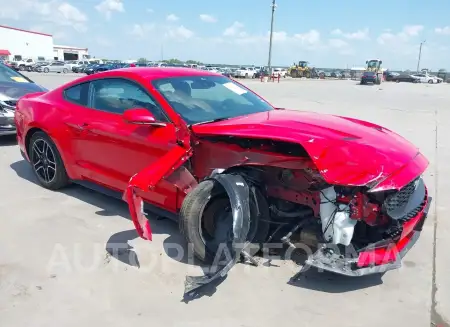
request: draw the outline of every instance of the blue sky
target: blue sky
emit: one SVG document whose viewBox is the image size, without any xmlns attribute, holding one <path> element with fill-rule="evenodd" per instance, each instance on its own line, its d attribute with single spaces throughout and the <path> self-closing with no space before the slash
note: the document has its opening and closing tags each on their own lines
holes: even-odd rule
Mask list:
<svg viewBox="0 0 450 327">
<path fill-rule="evenodd" d="M 225 1 L 187 0 L 71 0 L 65 1 L 49 0 L 15 0 L 13 7 L 10 0 L 0 0 L 0 19 L 3 24 L 26 29 L 31 29 L 53 34 L 56 44 L 88 47 L 92 56 L 124 59 L 136 59 L 142 57 L 153 60 L 173 58 L 198 60 L 209 63 L 250 64 L 267 65 L 271 9 L 271 0 L 229 0 Z M 341 67 L 361 65 L 369 58 L 382 58 L 385 67 L 393 69 L 412 69 L 416 67 L 420 41 L 427 40 L 423 47 L 421 67 L 434 69 L 450 68 L 450 1 L 439 0 L 426 2 L 415 0 L 381 0 L 373 2 L 347 0 L 343 1 L 319 0 L 311 1 L 289 0 L 277 0 L 272 65 L 290 65 L 293 61 L 306 60 L 319 67 Z"/>
</svg>

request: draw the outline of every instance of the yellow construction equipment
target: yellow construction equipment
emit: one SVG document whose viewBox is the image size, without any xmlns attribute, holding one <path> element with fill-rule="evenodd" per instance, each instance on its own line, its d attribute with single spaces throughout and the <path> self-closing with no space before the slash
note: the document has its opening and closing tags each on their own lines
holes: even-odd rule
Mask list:
<svg viewBox="0 0 450 327">
<path fill-rule="evenodd" d="M 382 61 L 378 59 L 371 59 L 366 61 L 366 71 L 368 71 L 376 73 L 377 77 L 376 84 L 381 84 L 383 80 L 383 72 L 381 67 Z"/>
<path fill-rule="evenodd" d="M 308 78 L 314 78 L 318 77 L 315 68 L 309 66 L 307 61 L 299 61 L 298 64 L 294 63 L 289 69 L 289 75 L 294 78 L 299 78 L 303 77 Z"/>
</svg>

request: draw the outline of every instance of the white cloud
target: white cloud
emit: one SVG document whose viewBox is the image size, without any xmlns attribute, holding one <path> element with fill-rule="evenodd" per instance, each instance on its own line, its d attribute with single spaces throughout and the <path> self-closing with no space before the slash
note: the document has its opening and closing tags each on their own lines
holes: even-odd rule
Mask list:
<svg viewBox="0 0 450 327">
<path fill-rule="evenodd" d="M 276 42 L 283 42 L 287 40 L 288 39 L 288 35 L 285 31 L 281 31 L 279 32 L 273 32 L 273 41 Z M 267 34 L 269 38 L 270 36 L 270 31 Z"/>
<path fill-rule="evenodd" d="M 217 19 L 213 16 L 206 14 L 200 14 L 200 20 L 203 20 L 201 21 L 209 23 L 213 23 L 217 22 Z"/>
<path fill-rule="evenodd" d="M 245 25 L 237 21 L 235 21 L 232 25 L 224 30 L 223 35 L 226 36 L 236 36 L 241 35 L 242 37 L 246 35 L 247 34 L 243 31 L 244 26 Z M 243 34 L 244 32 L 245 34 Z"/>
<path fill-rule="evenodd" d="M 138 38 L 145 38 L 150 32 L 154 30 L 155 27 L 154 24 L 134 24 L 132 28 L 131 29 L 130 34 Z"/>
<path fill-rule="evenodd" d="M 147 8 L 146 11 L 148 13 L 154 13 L 154 10 L 150 8 Z"/>
<path fill-rule="evenodd" d="M 193 37 L 194 36 L 194 32 L 181 25 L 181 26 L 174 28 L 169 28 L 167 35 L 170 37 L 178 39 L 189 39 Z"/>
<path fill-rule="evenodd" d="M 419 35 L 424 28 L 422 25 L 408 25 L 403 27 L 402 31 L 398 33 L 386 32 L 382 33 L 377 39 L 377 42 L 381 45 L 389 44 L 394 45 L 399 45 L 407 43 L 410 39 Z"/>
<path fill-rule="evenodd" d="M 434 30 L 436 34 L 445 35 L 450 35 L 450 26 L 447 26 L 440 28 L 441 27 L 435 28 L 435 30 Z"/>
<path fill-rule="evenodd" d="M 344 38 L 352 40 L 365 40 L 369 39 L 369 30 L 368 28 L 364 28 L 366 29 L 358 30 L 355 32 L 346 33 L 344 32 L 340 29 L 336 29 L 331 32 L 331 34 L 344 37 Z"/>
<path fill-rule="evenodd" d="M 424 26 L 420 25 L 408 25 L 404 27 L 403 30 L 404 33 L 409 36 L 417 36 L 424 28 Z"/>
<path fill-rule="evenodd" d="M 95 6 L 95 9 L 100 13 L 104 15 L 108 21 L 111 17 L 113 12 L 116 12 L 121 13 L 125 11 L 124 6 L 122 0 L 105 0 Z"/>
<path fill-rule="evenodd" d="M 104 47 L 112 47 L 113 45 L 113 44 L 109 39 L 104 37 L 98 36 L 96 39 L 96 43 L 101 46 Z"/>
<path fill-rule="evenodd" d="M 320 33 L 316 30 L 313 29 L 305 33 L 299 34 L 294 34 L 294 38 L 301 41 L 303 45 L 308 45 L 312 46 L 317 45 L 320 43 Z"/>
<path fill-rule="evenodd" d="M 85 32 L 87 29 L 87 24 L 88 18 L 83 12 L 73 5 L 66 2 L 57 1 L 41 2 L 38 0 L 18 0 L 14 1 L 14 6 L 5 0 L 6 6 L 3 6 L 2 0 L 0 0 L 0 18 L 5 18 L 19 20 L 23 19 L 26 23 L 31 15 L 36 26 L 41 26 L 41 32 L 54 34 L 61 38 L 64 32 L 60 30 L 60 27 L 69 27 L 79 32 Z"/>
<path fill-rule="evenodd" d="M 178 18 L 177 16 L 173 14 L 169 14 L 166 18 L 167 21 L 174 22 L 179 20 L 179 16 Z"/>
<path fill-rule="evenodd" d="M 343 48 L 348 46 L 349 44 L 345 41 L 341 39 L 331 39 L 329 40 L 329 44 L 331 47 L 338 48 Z"/>
</svg>

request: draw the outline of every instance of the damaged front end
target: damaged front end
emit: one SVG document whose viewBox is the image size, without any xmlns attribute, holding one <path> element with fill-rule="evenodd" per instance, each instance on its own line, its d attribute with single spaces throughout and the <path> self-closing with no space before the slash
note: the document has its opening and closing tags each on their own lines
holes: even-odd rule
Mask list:
<svg viewBox="0 0 450 327">
<path fill-rule="evenodd" d="M 307 259 L 299 273 L 292 278 L 294 282 L 306 268 L 312 267 L 348 276 L 359 276 L 383 272 L 400 267 L 402 258 L 415 243 L 422 229 L 431 201 L 421 175 L 429 162 L 419 153 L 407 162 L 391 165 L 389 172 L 383 167 L 350 169 L 344 165 L 344 155 L 350 156 L 349 146 L 340 152 L 335 149 L 314 149 L 317 156 L 312 157 L 302 144 L 279 140 L 245 137 L 232 137 L 221 135 L 203 135 L 199 133 L 191 139 L 192 148 L 176 146 L 157 162 L 132 177 L 123 197 L 128 203 L 132 220 L 140 237 L 151 240 L 151 228 L 144 211 L 144 193 L 154 191 L 159 183 L 168 183 L 176 188 L 177 206 L 181 230 L 189 244 L 193 244 L 195 255 L 202 260 L 211 263 L 210 273 L 200 277 L 186 277 L 185 294 L 194 294 L 203 286 L 220 279 L 242 258 L 256 264 L 252 256 L 268 243 L 279 242 L 286 246 L 295 248 L 305 244 L 316 249 Z M 217 243 L 224 244 L 229 256 L 206 260 L 217 255 Z M 333 164 L 326 168 L 325 163 L 331 162 L 331 154 L 335 155 L 341 164 Z M 222 206 L 215 210 L 210 209 L 210 204 L 217 200 Z M 216 231 L 224 226 L 220 221 L 225 217 L 226 223 L 225 230 Z"/>
</svg>

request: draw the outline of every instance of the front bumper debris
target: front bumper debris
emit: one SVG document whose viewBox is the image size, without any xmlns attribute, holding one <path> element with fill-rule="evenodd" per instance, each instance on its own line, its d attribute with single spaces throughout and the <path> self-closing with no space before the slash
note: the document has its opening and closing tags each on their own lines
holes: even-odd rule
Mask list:
<svg viewBox="0 0 450 327">
<path fill-rule="evenodd" d="M 416 243 L 419 237 L 425 221 L 428 215 L 428 211 L 431 204 L 431 197 L 427 197 L 425 205 L 419 213 L 415 217 L 404 224 L 403 229 L 407 234 L 398 241 L 390 243 L 386 245 L 378 247 L 374 245 L 367 247 L 358 253 L 357 257 L 346 257 L 342 255 L 334 248 L 324 244 L 318 251 L 309 256 L 300 272 L 295 275 L 291 278 L 291 282 L 295 282 L 303 273 L 311 267 L 314 267 L 320 270 L 327 271 L 347 276 L 356 277 L 373 274 L 382 273 L 391 270 L 400 268 L 402 259 Z"/>
</svg>

